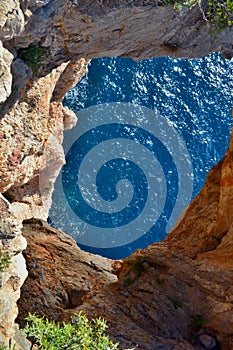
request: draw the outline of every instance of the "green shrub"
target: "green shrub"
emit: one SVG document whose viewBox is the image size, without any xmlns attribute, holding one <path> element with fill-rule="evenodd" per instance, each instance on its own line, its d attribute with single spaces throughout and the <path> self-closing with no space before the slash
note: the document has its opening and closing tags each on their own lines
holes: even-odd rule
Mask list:
<svg viewBox="0 0 233 350">
<path fill-rule="evenodd" d="M 178 300 L 172 300 L 172 303 L 175 309 L 178 309 L 180 307 L 181 308 L 182 307 L 182 303 Z"/>
<path fill-rule="evenodd" d="M 37 74 L 40 68 L 43 64 L 45 60 L 49 55 L 49 53 L 46 49 L 39 46 L 34 45 L 30 45 L 29 47 L 23 49 L 19 49 L 18 53 L 18 57 L 24 60 L 32 70 L 34 74 Z"/>
<path fill-rule="evenodd" d="M 233 4 L 232 0 L 219 1 L 209 0 L 208 1 L 208 6 L 206 14 L 208 19 L 210 22 L 214 30 L 220 31 L 227 27 L 229 27 L 229 28 L 233 26 Z"/>
<path fill-rule="evenodd" d="M 9 267 L 10 263 L 10 258 L 8 252 L 4 251 L 1 251 L 0 249 L 0 272 L 3 272 Z M 1 350 L 1 347 L 0 349 Z"/>
<path fill-rule="evenodd" d="M 125 259 L 124 262 L 129 266 L 131 271 L 135 274 L 139 276 L 141 275 L 144 270 L 143 263 L 143 261 L 132 259 L 134 258 L 129 257 Z"/>
<path fill-rule="evenodd" d="M 124 286 L 128 286 L 132 284 L 134 281 L 134 279 L 130 277 L 125 277 L 123 280 L 123 284 Z"/>
<path fill-rule="evenodd" d="M 209 22 L 211 26 L 213 31 L 220 31 L 227 27 L 230 28 L 233 26 L 233 0 L 222 0 L 218 1 L 214 0 L 207 0 L 207 7 L 204 12 L 202 5 L 203 1 L 199 0 L 165 0 L 160 2 L 162 6 L 172 4 L 176 10 L 181 10 L 183 6 L 187 6 L 187 7 L 191 8 L 197 4 L 199 4 L 199 6 L 204 18 Z"/>
<path fill-rule="evenodd" d="M 206 322 L 203 317 L 204 316 L 200 315 L 197 314 L 192 316 L 192 320 L 190 325 L 192 329 L 197 331 L 205 327 Z"/>
<path fill-rule="evenodd" d="M 163 286 L 165 282 L 164 278 L 156 277 L 154 280 L 157 285 L 159 286 Z"/>
<path fill-rule="evenodd" d="M 26 319 L 28 321 L 24 331 L 27 335 L 35 341 L 41 350 L 60 350 L 64 349 L 69 350 L 111 350 L 118 349 L 118 344 L 114 344 L 104 332 L 106 330 L 107 326 L 103 318 L 97 318 L 90 321 L 87 319 L 86 315 L 80 313 L 75 315 L 71 323 L 55 323 L 54 321 L 50 321 L 46 318 L 30 314 Z"/>
<path fill-rule="evenodd" d="M 218 1 L 214 0 L 208 0 L 207 3 L 207 7 L 206 11 L 203 10 L 202 5 L 202 1 L 200 0 L 192 0 L 180 1 L 178 0 L 174 3 L 179 5 L 182 3 L 190 8 L 199 3 L 200 10 L 201 10 L 205 19 L 208 20 L 211 25 L 213 30 L 216 31 L 220 31 L 227 27 L 229 28 L 233 26 L 233 4 L 232 0 L 222 0 Z"/>
</svg>

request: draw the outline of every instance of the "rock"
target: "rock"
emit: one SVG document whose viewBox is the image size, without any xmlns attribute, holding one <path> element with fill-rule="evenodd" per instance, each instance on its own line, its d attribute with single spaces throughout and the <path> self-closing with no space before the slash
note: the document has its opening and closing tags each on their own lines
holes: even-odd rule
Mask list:
<svg viewBox="0 0 233 350">
<path fill-rule="evenodd" d="M 213 337 L 206 334 L 201 334 L 203 335 L 200 335 L 199 339 L 201 343 L 204 347 L 205 349 L 209 350 L 214 349 L 216 345 L 216 341 Z"/>
<path fill-rule="evenodd" d="M 14 39 L 14 43 L 17 48 L 26 47 L 35 43 L 49 48 L 49 59 L 44 66 L 44 74 L 62 63 L 70 60 L 75 61 L 82 58 L 95 58 L 109 56 L 117 56 L 130 57 L 136 60 L 145 59 L 151 57 L 160 57 L 168 55 L 175 57 L 201 57 L 219 49 L 222 42 L 230 43 L 232 39 L 230 31 L 221 31 L 216 38 L 210 36 L 208 23 L 203 19 L 203 15 L 198 5 L 191 10 L 176 11 L 172 6 L 156 6 L 155 2 L 150 4 L 127 6 L 119 2 L 87 2 L 83 0 L 78 2 L 65 0 L 56 0 L 56 2 L 46 1 L 34 1 L 36 14 L 31 16 L 21 35 Z M 41 9 L 37 5 L 42 5 Z"/>
<path fill-rule="evenodd" d="M 19 98 L 13 109 L 0 119 L 0 142 L 1 146 L 0 163 L 0 192 L 5 192 L 0 203 L 2 233 L 1 238 L 5 248 L 12 257 L 13 262 L 10 267 L 15 269 L 6 273 L 0 289 L 1 331 L 0 341 L 8 344 L 9 339 L 13 337 L 15 331 L 13 325 L 18 312 L 16 303 L 20 295 L 20 290 L 27 273 L 22 253 L 26 246 L 26 241 L 21 235 L 21 225 L 23 220 L 27 220 L 34 217 L 46 219 L 51 201 L 53 185 L 60 168 L 64 163 L 64 156 L 61 144 L 63 139 L 64 119 L 63 106 L 59 103 L 53 102 L 58 107 L 51 109 L 50 102 L 54 88 L 67 63 L 53 71 L 53 73 L 39 79 L 31 85 L 29 89 L 23 90 L 23 96 Z M 21 349 L 16 339 L 16 350 Z M 70 297 L 74 304 L 74 295 Z M 26 77 L 23 72 L 22 79 Z M 66 114 L 70 113 L 66 109 Z"/>
<path fill-rule="evenodd" d="M 64 129 L 67 130 L 73 128 L 76 124 L 78 119 L 76 115 L 73 111 L 66 107 L 62 107 L 64 125 Z"/>
<path fill-rule="evenodd" d="M 224 58 L 228 59 L 232 59 L 233 57 L 233 44 L 231 43 L 225 43 L 220 46 L 220 53 Z"/>
<path fill-rule="evenodd" d="M 22 292 L 23 298 L 20 302 L 20 308 L 21 312 L 19 320 L 20 324 L 24 325 L 24 319 L 27 315 L 29 310 L 33 312 L 51 317 L 53 312 L 54 320 L 61 320 L 65 310 L 73 309 L 84 302 L 88 294 L 92 294 L 94 291 L 101 290 L 106 286 L 115 283 L 117 279 L 112 272 L 111 260 L 83 252 L 72 238 L 57 230 L 49 227 L 45 222 L 34 220 L 30 220 L 24 223 L 23 236 L 32 243 L 24 254 L 30 271 L 27 279 L 27 283 L 23 286 Z M 39 297 L 35 300 L 37 294 Z"/>
<path fill-rule="evenodd" d="M 26 240 L 22 237 L 20 229 L 21 222 L 6 211 L 2 212 L 0 220 L 0 239 L 1 237 L 0 246 L 1 250 L 7 251 L 10 259 L 10 264 L 8 268 L 0 273 L 0 321 L 1 327 L 0 338 L 0 342 L 7 344 L 10 338 L 13 338 L 15 333 L 14 323 L 18 313 L 18 309 L 16 303 L 20 295 L 20 289 L 27 275 L 27 273 L 25 261 L 22 255 L 22 250 L 26 249 Z M 12 346 L 14 346 L 14 341 L 12 341 Z"/>
<path fill-rule="evenodd" d="M 19 330 L 19 327 L 16 323 L 15 325 L 15 334 L 14 339 L 15 343 L 15 347 L 17 347 L 17 350 L 30 350 L 32 349 L 32 345 L 30 341 L 29 342 L 22 330 Z"/>
<path fill-rule="evenodd" d="M 12 82 L 11 67 L 11 63 L 13 59 L 13 55 L 7 50 L 3 47 L 1 40 L 0 42 L 0 70 L 1 74 L 0 85 L 0 103 L 4 102 L 9 96 L 11 93 Z"/>
<path fill-rule="evenodd" d="M 68 91 L 74 87 L 82 78 L 87 72 L 87 66 L 90 61 L 91 60 L 83 59 L 78 60 L 80 61 L 74 62 L 70 62 L 66 67 L 62 73 L 57 83 L 53 92 L 53 97 L 51 98 L 55 101 L 62 101 L 67 91 Z"/>
<path fill-rule="evenodd" d="M 49 0 L 30 0 L 29 3 L 29 7 L 32 11 L 36 11 L 35 10 L 46 5 L 51 1 Z"/>
<path fill-rule="evenodd" d="M 12 64 L 12 68 L 14 77 L 14 88 L 17 89 L 18 89 L 24 86 L 25 83 L 29 80 L 30 76 L 30 72 L 28 68 L 28 67 L 23 60 L 19 59 L 15 59 Z"/>
<path fill-rule="evenodd" d="M 25 21 L 24 20 L 24 15 L 20 7 L 20 1 L 8 0 L 6 1 L 1 1 L 0 4 L 0 39 L 8 40 L 20 34 L 24 28 Z"/>
</svg>

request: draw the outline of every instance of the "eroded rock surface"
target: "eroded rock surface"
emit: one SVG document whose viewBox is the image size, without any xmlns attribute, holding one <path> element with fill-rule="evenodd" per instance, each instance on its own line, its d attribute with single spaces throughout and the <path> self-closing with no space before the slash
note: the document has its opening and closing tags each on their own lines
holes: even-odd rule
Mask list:
<svg viewBox="0 0 233 350">
<path fill-rule="evenodd" d="M 76 63 L 65 63 L 47 75 L 36 80 L 31 80 L 21 91 L 16 103 L 0 120 L 0 192 L 4 194 L 1 199 L 0 234 L 2 249 L 8 252 L 11 260 L 10 268 L 2 276 L 2 282 L 0 290 L 1 330 L 0 345 L 2 341 L 6 344 L 17 342 L 17 349 L 21 349 L 18 337 L 19 332 L 15 331 L 14 322 L 18 312 L 16 303 L 20 295 L 20 289 L 27 275 L 26 266 L 21 252 L 26 248 L 26 241 L 21 234 L 22 221 L 33 217 L 47 219 L 48 211 L 51 204 L 51 197 L 53 185 L 61 167 L 65 162 L 63 149 L 61 145 L 63 138 L 63 129 L 73 127 L 78 120 L 73 112 L 62 106 L 60 93 L 60 100 L 54 100 L 52 95 L 60 78 L 63 82 L 63 70 L 67 77 L 70 66 L 74 86 L 77 78 L 74 74 L 74 66 L 79 68 L 79 78 L 86 72 L 87 61 L 83 59 Z M 67 86 L 72 88 L 72 78 Z M 17 338 L 11 341 L 15 333 Z"/>
</svg>

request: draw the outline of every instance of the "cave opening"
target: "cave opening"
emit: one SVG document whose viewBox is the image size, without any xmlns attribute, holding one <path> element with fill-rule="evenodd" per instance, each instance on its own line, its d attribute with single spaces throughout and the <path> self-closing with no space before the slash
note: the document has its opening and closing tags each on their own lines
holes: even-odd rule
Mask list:
<svg viewBox="0 0 233 350">
<path fill-rule="evenodd" d="M 53 196 L 53 202 L 49 215 L 50 223 L 73 237 L 81 248 L 87 251 L 115 259 L 123 258 L 130 255 L 137 249 L 145 248 L 151 243 L 161 241 L 172 228 L 184 209 L 198 193 L 204 184 L 207 173 L 224 155 L 228 146 L 231 127 L 231 111 L 233 100 L 231 92 L 233 85 L 233 71 L 232 62 L 224 60 L 219 54 L 215 53 L 201 59 L 176 59 L 169 57 L 145 60 L 136 62 L 130 59 L 116 57 L 95 59 L 89 64 L 88 72 L 76 86 L 68 92 L 63 103 L 78 115 L 78 124 L 71 130 L 65 131 L 64 144 L 66 163 L 57 179 Z"/>
</svg>

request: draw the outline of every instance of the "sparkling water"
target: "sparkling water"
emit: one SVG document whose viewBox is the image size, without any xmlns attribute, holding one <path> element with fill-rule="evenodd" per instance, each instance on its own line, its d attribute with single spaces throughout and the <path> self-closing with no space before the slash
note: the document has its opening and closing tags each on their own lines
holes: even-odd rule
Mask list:
<svg viewBox="0 0 233 350">
<path fill-rule="evenodd" d="M 207 173 L 224 155 L 228 146 L 231 127 L 231 110 L 233 102 L 233 62 L 225 60 L 216 53 L 202 59 L 186 60 L 167 58 L 152 59 L 136 62 L 130 59 L 106 58 L 91 61 L 87 74 L 76 87 L 67 93 L 64 104 L 75 111 L 79 120 L 76 128 L 65 132 L 64 145 L 67 162 L 57 180 L 53 196 L 53 203 L 50 213 L 50 222 L 72 236 L 83 249 L 112 258 L 121 258 L 129 255 L 136 249 L 143 248 L 156 241 L 162 240 L 172 227 L 184 208 L 203 186 Z"/>
</svg>

